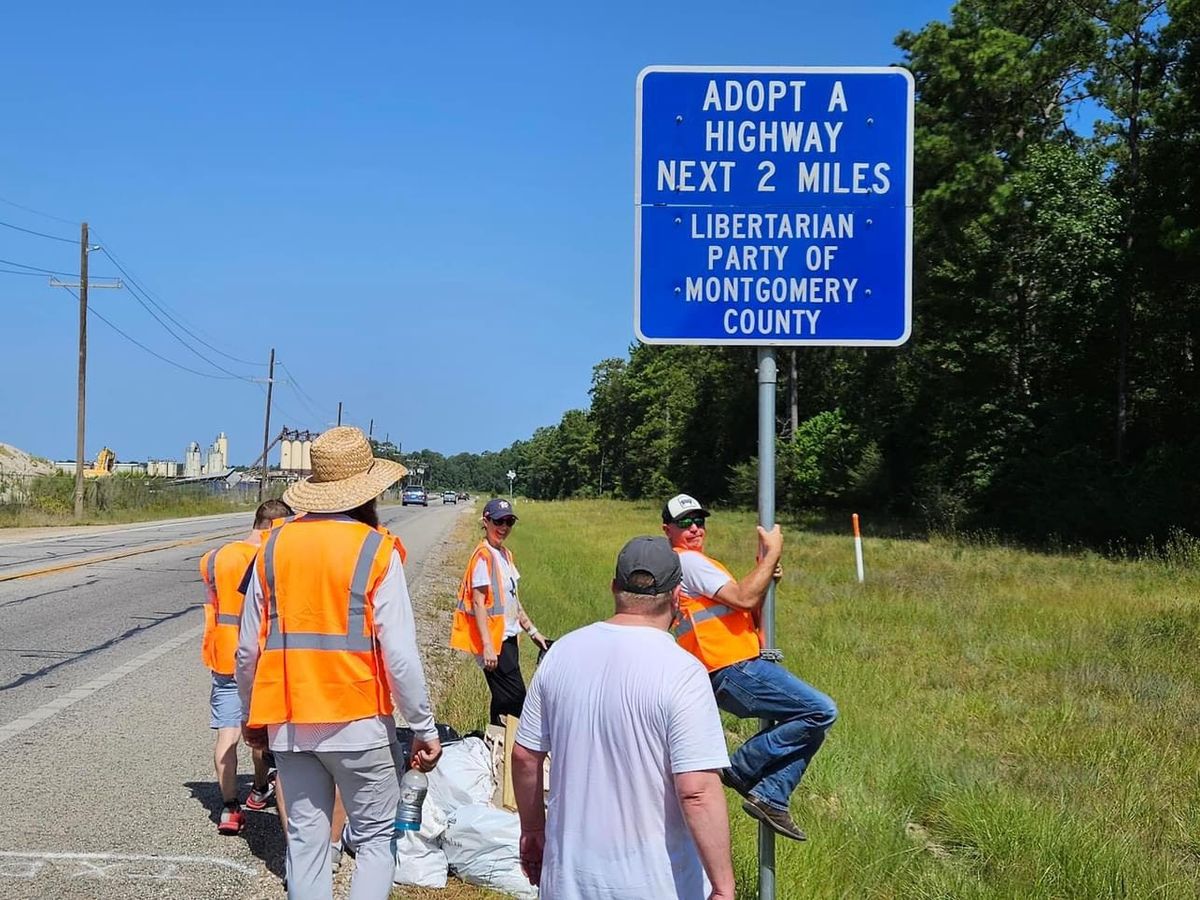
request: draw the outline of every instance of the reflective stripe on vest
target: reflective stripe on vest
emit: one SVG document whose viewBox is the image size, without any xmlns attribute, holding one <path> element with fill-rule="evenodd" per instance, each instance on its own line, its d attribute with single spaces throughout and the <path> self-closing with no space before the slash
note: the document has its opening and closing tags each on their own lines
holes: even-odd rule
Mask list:
<svg viewBox="0 0 1200 900">
<path fill-rule="evenodd" d="M 219 550 L 214 550 L 208 556 L 207 565 L 208 583 L 214 608 L 218 608 L 218 598 L 216 580 L 216 558 Z M 216 617 L 216 625 L 236 625 L 240 623 L 240 617 L 232 614 L 224 613 L 218 613 Z"/>
<path fill-rule="evenodd" d="M 491 557 L 490 563 L 487 567 L 490 573 L 491 587 L 493 602 L 489 616 L 494 617 L 504 617 L 506 610 L 506 593 L 499 581 L 499 566 L 489 544 L 487 550 Z M 457 610 L 468 615 L 472 615 L 472 610 L 468 608 L 463 599 L 460 598 L 457 605 Z M 468 572 L 468 579 L 472 574 Z M 471 565 L 472 572 L 475 566 Z"/>
<path fill-rule="evenodd" d="M 271 533 L 264 550 L 264 562 L 268 592 L 267 636 L 264 650 L 311 650 L 369 652 L 374 648 L 374 636 L 365 633 L 367 588 L 374 557 L 384 539 L 383 535 L 373 530 L 368 533 L 356 560 L 348 596 L 347 631 L 346 635 L 308 632 L 284 632 L 279 627 L 274 565 L 274 545 L 280 531 L 276 530 Z"/>
<path fill-rule="evenodd" d="M 672 632 L 677 639 L 694 630 L 695 625 L 709 619 L 730 615 L 742 611 L 722 604 L 714 604 L 694 614 L 685 616 L 682 622 Z"/>
<path fill-rule="evenodd" d="M 205 554 L 200 561 L 200 575 L 206 587 L 206 603 L 204 607 L 205 628 L 201 651 L 205 666 L 219 674 L 232 674 L 235 667 L 235 656 L 244 598 L 239 588 L 241 579 L 257 552 L 263 533 L 255 531 L 246 539 L 229 543 Z"/>
<path fill-rule="evenodd" d="M 681 647 L 691 653 L 711 672 L 737 662 L 757 656 L 761 648 L 756 625 L 751 612 L 721 603 L 713 596 L 689 593 L 688 570 L 697 556 L 733 580 L 732 576 L 724 566 L 699 551 L 689 551 L 682 548 L 674 548 L 679 555 L 684 569 L 684 592 L 680 602 L 681 611 L 680 622 L 673 631 Z"/>
<path fill-rule="evenodd" d="M 485 633 L 493 651 L 499 652 L 506 626 L 506 612 L 509 607 L 507 592 L 502 583 L 500 556 L 505 565 L 512 566 L 511 555 L 502 548 L 494 548 L 485 541 L 481 541 L 471 554 L 457 593 L 457 602 L 453 610 L 449 646 L 454 649 L 479 656 L 483 655 L 485 648 Z M 486 586 L 479 588 L 474 587 L 474 572 L 479 564 L 486 565 L 489 580 Z M 473 594 L 478 590 L 485 594 L 482 607 L 478 608 Z M 484 624 L 482 632 L 477 614 L 482 608 Z"/>
</svg>

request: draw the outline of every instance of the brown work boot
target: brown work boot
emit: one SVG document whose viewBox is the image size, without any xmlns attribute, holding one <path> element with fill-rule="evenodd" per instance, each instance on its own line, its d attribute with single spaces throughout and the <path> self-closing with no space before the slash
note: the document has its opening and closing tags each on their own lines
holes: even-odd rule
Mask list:
<svg viewBox="0 0 1200 900">
<path fill-rule="evenodd" d="M 787 810 L 781 810 L 774 807 L 758 798 L 751 795 L 743 801 L 742 808 L 747 814 L 765 824 L 778 834 L 796 841 L 806 841 L 806 835 L 796 824 Z"/>
</svg>

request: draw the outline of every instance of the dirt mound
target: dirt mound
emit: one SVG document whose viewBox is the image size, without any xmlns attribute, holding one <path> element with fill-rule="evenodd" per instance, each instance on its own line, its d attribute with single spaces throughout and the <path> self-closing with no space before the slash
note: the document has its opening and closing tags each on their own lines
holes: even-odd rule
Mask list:
<svg viewBox="0 0 1200 900">
<path fill-rule="evenodd" d="M 50 474 L 55 470 L 49 461 L 32 456 L 16 447 L 0 442 L 0 474 L 37 475 Z"/>
</svg>

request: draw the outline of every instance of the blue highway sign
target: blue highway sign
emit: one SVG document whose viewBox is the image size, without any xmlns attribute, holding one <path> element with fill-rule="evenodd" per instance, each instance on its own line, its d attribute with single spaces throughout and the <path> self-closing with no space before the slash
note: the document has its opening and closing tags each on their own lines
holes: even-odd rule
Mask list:
<svg viewBox="0 0 1200 900">
<path fill-rule="evenodd" d="M 638 77 L 635 183 L 635 331 L 639 341 L 662 344 L 899 346 L 909 338 L 911 324 L 913 114 L 914 94 L 911 73 L 901 68 L 775 68 L 655 66 L 643 70 Z"/>
</svg>

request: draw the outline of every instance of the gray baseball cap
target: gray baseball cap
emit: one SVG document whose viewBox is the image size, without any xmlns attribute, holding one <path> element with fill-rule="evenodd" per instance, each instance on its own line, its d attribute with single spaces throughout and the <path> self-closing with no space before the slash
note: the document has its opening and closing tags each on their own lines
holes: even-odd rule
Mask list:
<svg viewBox="0 0 1200 900">
<path fill-rule="evenodd" d="M 669 593 L 682 581 L 681 565 L 678 556 L 664 536 L 640 536 L 632 539 L 624 546 L 617 557 L 615 577 L 617 588 L 629 593 L 647 595 Z M 640 572 L 652 575 L 653 583 L 648 586 L 633 586 L 628 583 L 632 575 Z"/>
</svg>

